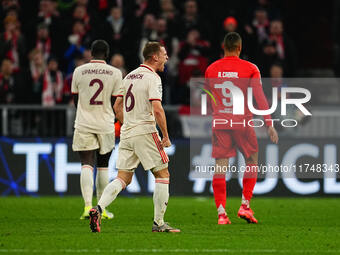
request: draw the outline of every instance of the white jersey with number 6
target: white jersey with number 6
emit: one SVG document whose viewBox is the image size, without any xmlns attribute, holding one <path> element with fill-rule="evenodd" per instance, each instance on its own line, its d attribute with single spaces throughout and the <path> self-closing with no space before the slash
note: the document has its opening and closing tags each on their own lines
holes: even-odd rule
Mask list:
<svg viewBox="0 0 340 255">
<path fill-rule="evenodd" d="M 75 124 L 75 128 L 80 131 L 98 134 L 106 134 L 114 132 L 114 123 L 115 117 L 111 103 L 111 96 L 123 96 L 118 94 L 122 83 L 122 76 L 121 71 L 116 68 L 106 64 L 106 62 L 101 60 L 92 60 L 91 62 L 80 66 L 75 69 L 72 80 L 72 94 L 78 94 L 78 103 Z"/>
<path fill-rule="evenodd" d="M 161 80 L 157 73 L 152 70 L 153 69 L 144 64 L 139 67 L 130 73 L 124 78 L 122 88 L 121 94 L 123 94 L 124 122 L 121 131 L 121 139 L 129 138 L 130 137 L 145 134 L 157 132 L 155 118 L 153 113 L 152 104 L 152 100 L 162 100 L 162 87 Z"/>
</svg>

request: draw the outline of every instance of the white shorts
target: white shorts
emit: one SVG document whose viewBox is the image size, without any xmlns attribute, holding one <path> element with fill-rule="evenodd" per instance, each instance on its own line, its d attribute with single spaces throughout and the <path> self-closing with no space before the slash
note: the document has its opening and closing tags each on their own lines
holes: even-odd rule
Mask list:
<svg viewBox="0 0 340 255">
<path fill-rule="evenodd" d="M 115 145 L 115 133 L 103 134 L 96 134 L 80 131 L 76 129 L 75 128 L 72 147 L 73 151 L 88 151 L 95 150 L 99 149 L 99 154 L 104 155 L 102 154 L 106 154 L 110 152 L 114 149 Z"/>
<path fill-rule="evenodd" d="M 120 140 L 118 152 L 117 166 L 118 170 L 133 171 L 138 167 L 139 163 L 142 163 L 143 168 L 146 170 L 158 171 L 167 168 L 168 166 L 169 159 L 162 146 L 160 140 L 158 133 L 154 132 L 156 133 L 152 133 L 135 136 Z"/>
</svg>

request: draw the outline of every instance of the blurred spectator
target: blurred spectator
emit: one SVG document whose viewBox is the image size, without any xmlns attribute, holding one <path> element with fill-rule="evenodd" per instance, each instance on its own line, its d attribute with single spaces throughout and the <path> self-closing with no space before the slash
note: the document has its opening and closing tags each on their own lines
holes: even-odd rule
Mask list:
<svg viewBox="0 0 340 255">
<path fill-rule="evenodd" d="M 142 37 L 140 43 L 140 49 L 139 54 L 141 63 L 143 61 L 142 50 L 143 49 L 145 44 L 149 41 L 158 41 L 162 43 L 165 47 L 167 51 L 168 56 L 171 57 L 174 49 L 178 47 L 178 40 L 175 38 L 171 37 L 169 33 L 168 34 L 167 20 L 163 18 L 155 19 L 154 15 L 150 14 L 147 14 L 144 19 L 144 22 L 142 30 Z"/>
<path fill-rule="evenodd" d="M 224 29 L 226 33 L 233 32 L 235 32 L 237 30 L 238 24 L 237 20 L 232 16 L 227 16 L 229 17 L 226 17 L 223 23 Z"/>
<path fill-rule="evenodd" d="M 247 30 L 247 25 L 244 29 L 244 30 L 240 27 L 238 22 L 235 17 L 231 16 L 227 16 L 229 17 L 226 17 L 223 23 L 223 27 L 224 29 L 222 35 L 220 36 L 219 47 L 221 54 L 222 58 L 224 54 L 223 49 L 223 43 L 224 37 L 227 33 L 232 32 L 236 32 L 240 34 L 242 38 L 242 43 L 244 46 L 242 49 L 240 57 L 245 60 L 249 60 L 253 57 L 255 53 L 257 48 L 257 44 L 256 37 L 252 32 Z"/>
<path fill-rule="evenodd" d="M 161 42 L 165 47 L 167 51 L 168 56 L 171 57 L 173 52 L 173 47 L 177 45 L 178 44 L 178 40 L 170 35 L 168 31 L 168 27 L 167 20 L 163 18 L 159 18 L 156 22 L 157 41 Z"/>
<path fill-rule="evenodd" d="M 78 57 L 82 56 L 87 46 L 89 46 L 91 42 L 91 39 L 88 33 L 87 35 L 86 33 L 84 24 L 80 21 L 76 21 L 73 25 L 72 33 L 68 38 L 69 46 L 64 55 L 65 58 L 68 62 L 68 66 L 66 72 L 67 74 L 72 73 L 75 67 L 75 58 Z"/>
<path fill-rule="evenodd" d="M 158 6 L 158 4 L 159 0 L 135 0 L 136 6 L 135 16 L 138 18 L 141 18 L 148 13 L 152 13 L 154 14 L 159 13 Z"/>
<path fill-rule="evenodd" d="M 273 63 L 270 68 L 270 79 L 266 79 L 264 82 L 263 87 L 264 85 L 264 91 L 268 99 L 269 103 L 269 105 L 272 105 L 274 100 L 273 96 L 273 88 L 277 88 L 277 97 L 275 100 L 277 100 L 278 105 L 276 110 L 272 115 L 274 120 L 275 119 L 282 119 L 281 112 L 281 91 L 282 87 L 286 87 L 286 84 L 284 84 L 283 73 L 283 68 L 281 64 L 277 62 L 278 63 Z M 281 125 L 276 125 L 278 124 L 274 122 L 275 128 L 279 128 L 277 129 L 279 130 L 283 129 Z M 290 109 L 292 108 L 288 108 L 289 113 L 290 115 Z"/>
<path fill-rule="evenodd" d="M 208 19 L 204 19 L 204 20 L 200 17 L 196 0 L 188 0 L 185 2 L 184 9 L 184 13 L 177 26 L 178 27 L 180 32 L 179 37 L 181 39 L 185 39 L 186 36 L 190 30 L 195 29 L 199 30 L 202 36 L 206 38 L 208 38 L 209 25 L 208 24 Z"/>
<path fill-rule="evenodd" d="M 159 18 L 156 23 L 157 41 L 161 42 L 165 47 L 167 51 L 167 55 L 169 56 L 169 59 L 166 66 L 167 66 L 168 73 L 167 74 L 172 76 L 177 75 L 178 64 L 179 60 L 178 61 L 179 42 L 177 38 L 172 36 L 171 35 L 168 31 L 168 25 L 167 20 L 163 18 Z"/>
<path fill-rule="evenodd" d="M 85 63 L 89 63 L 92 59 L 91 50 L 87 48 L 83 51 L 83 52 L 82 56 L 85 62 Z"/>
<path fill-rule="evenodd" d="M 69 27 L 65 20 L 60 18 L 60 14 L 57 8 L 57 2 L 54 0 L 40 0 L 39 11 L 36 19 L 33 18 L 29 21 L 31 22 L 30 27 L 31 34 L 36 33 L 37 25 L 43 23 L 48 26 L 49 34 L 50 35 L 53 47 L 53 51 L 58 57 L 62 57 L 66 47 L 66 41 L 68 29 Z"/>
<path fill-rule="evenodd" d="M 280 11 L 274 4 L 272 0 L 257 0 L 257 4 L 258 8 L 262 8 L 262 9 L 266 10 L 267 14 L 268 14 L 268 18 L 271 20 L 280 18 Z"/>
<path fill-rule="evenodd" d="M 139 56 L 140 62 L 143 62 L 143 56 L 142 52 L 145 45 L 148 41 L 156 41 L 157 39 L 157 31 L 156 29 L 157 25 L 155 17 L 153 14 L 146 14 L 143 21 L 143 25 L 141 31 L 141 37 L 139 45 Z"/>
<path fill-rule="evenodd" d="M 224 57 L 223 45 L 223 41 L 226 34 L 230 32 L 238 32 L 242 37 L 243 42 L 245 39 L 241 32 L 238 28 L 238 22 L 234 16 L 227 16 L 224 20 L 222 26 L 222 30 L 219 35 L 219 39 L 217 43 L 213 49 L 214 51 L 214 59 L 220 58 Z M 244 49 L 243 48 L 241 54 L 245 53 L 244 52 Z"/>
<path fill-rule="evenodd" d="M 15 87 L 13 75 L 13 67 L 11 59 L 7 59 L 6 58 L 2 61 L 1 65 L 0 76 L 0 104 L 7 104 L 14 103 L 15 97 L 15 92 L 14 94 Z"/>
<path fill-rule="evenodd" d="M 268 38 L 269 22 L 268 16 L 266 10 L 262 8 L 259 8 L 255 10 L 254 19 L 252 23 L 252 26 L 255 31 L 259 43 L 261 43 Z M 248 30 L 249 34 L 251 32 L 250 29 L 251 29 L 249 26 Z"/>
<path fill-rule="evenodd" d="M 273 95 L 272 88 L 276 88 L 278 89 L 278 93 L 277 98 L 279 101 L 281 97 L 281 89 L 282 87 L 286 87 L 286 84 L 284 83 L 283 74 L 284 76 L 283 68 L 282 64 L 278 62 L 275 62 L 271 65 L 270 70 L 270 79 L 267 81 L 271 82 L 269 86 L 264 85 L 264 91 L 269 101 L 272 102 L 272 97 Z M 268 84 L 268 82 L 264 83 L 267 84 Z"/>
<path fill-rule="evenodd" d="M 142 32 L 141 34 L 143 38 L 145 38 L 148 40 L 154 40 L 157 38 L 156 25 L 157 25 L 156 22 L 155 16 L 152 14 L 146 14 L 143 21 Z"/>
<path fill-rule="evenodd" d="M 142 17 L 145 12 L 145 11 L 147 8 L 148 4 L 148 0 L 136 0 L 136 3 L 138 7 L 135 13 L 136 17 Z"/>
<path fill-rule="evenodd" d="M 160 17 L 165 19 L 167 23 L 168 31 L 171 37 L 172 36 L 176 34 L 176 19 L 178 19 L 178 13 L 174 5 L 172 0 L 160 0 L 160 4 L 161 12 Z"/>
<path fill-rule="evenodd" d="M 180 45 L 179 56 L 180 60 L 179 69 L 179 80 L 180 84 L 186 84 L 190 78 L 194 70 L 200 70 L 203 74 L 208 65 L 208 56 L 210 48 L 209 42 L 201 39 L 199 31 L 193 28 L 188 34 L 186 40 L 181 42 Z"/>
<path fill-rule="evenodd" d="M 3 59 L 1 63 L 0 76 L 0 104 L 22 103 L 24 102 L 24 98 L 26 91 L 24 85 L 24 81 L 22 75 L 19 73 L 14 73 L 14 66 L 11 59 L 7 58 Z"/>
<path fill-rule="evenodd" d="M 114 54 L 111 58 L 111 62 L 110 60 L 111 65 L 119 69 L 122 73 L 123 79 L 126 76 L 127 72 L 126 68 L 125 67 L 125 62 L 124 57 L 120 54 Z"/>
<path fill-rule="evenodd" d="M 58 66 L 58 60 L 52 57 L 48 61 L 47 68 L 44 74 L 43 88 L 42 95 L 42 105 L 45 106 L 53 106 L 58 103 L 62 103 L 63 93 L 63 77 L 61 71 L 59 71 Z"/>
<path fill-rule="evenodd" d="M 275 62 L 279 62 L 280 60 L 276 47 L 276 42 L 269 39 L 266 39 L 262 44 L 260 50 L 258 54 L 257 61 L 256 61 L 263 77 L 269 77 L 270 73 L 270 69 L 271 65 Z"/>
<path fill-rule="evenodd" d="M 2 11 L 7 12 L 7 10 L 8 10 L 13 7 L 17 8 L 18 6 L 19 8 L 19 4 L 18 0 L 2 0 L 1 3 Z"/>
<path fill-rule="evenodd" d="M 44 57 L 45 61 L 47 61 L 50 56 L 51 52 L 52 42 L 50 37 L 49 34 L 48 26 L 46 24 L 42 23 L 38 25 L 37 30 L 37 38 L 35 46 L 35 48 L 41 51 Z"/>
<path fill-rule="evenodd" d="M 118 7 L 113 7 L 111 10 L 110 14 L 107 18 L 107 26 L 105 27 L 105 31 L 102 32 L 107 36 L 107 40 L 110 46 L 111 51 L 114 53 L 118 52 L 122 52 L 126 49 L 125 48 L 129 42 L 130 37 L 131 39 L 129 28 L 126 20 L 122 15 L 122 9 Z"/>
<path fill-rule="evenodd" d="M 7 10 L 6 8 L 6 12 L 3 17 L 12 17 L 19 21 L 20 21 L 19 16 L 19 8 L 15 6 L 13 6 L 9 7 Z"/>
<path fill-rule="evenodd" d="M 180 60 L 179 67 L 179 90 L 184 90 L 183 93 L 178 93 L 185 95 L 181 103 L 188 103 L 185 101 L 189 100 L 187 90 L 187 84 L 193 75 L 199 76 L 203 75 L 208 65 L 208 58 L 210 47 L 210 43 L 207 41 L 201 39 L 199 31 L 195 29 L 189 31 L 186 40 L 180 43 L 180 49 L 178 55 Z"/>
<path fill-rule="evenodd" d="M 58 8 L 61 12 L 61 18 L 67 22 L 70 26 L 75 20 L 79 20 L 82 21 L 85 25 L 87 30 L 91 30 L 91 27 L 95 27 L 95 23 L 97 19 L 98 13 L 96 6 L 96 1 L 82 0 L 58 0 Z"/>
<path fill-rule="evenodd" d="M 270 23 L 270 31 L 269 38 L 276 43 L 276 51 L 279 58 L 284 64 L 284 71 L 285 75 L 291 77 L 295 75 L 297 68 L 297 59 L 296 54 L 295 47 L 292 40 L 290 39 L 288 35 L 283 32 L 283 25 L 281 20 L 275 20 Z"/>
<path fill-rule="evenodd" d="M 38 16 L 40 20 L 49 26 L 54 24 L 58 18 L 60 14 L 59 13 L 57 9 L 57 5 L 55 1 L 51 0 L 41 0 L 40 3 Z"/>
<path fill-rule="evenodd" d="M 24 37 L 21 33 L 19 21 L 15 17 L 7 16 L 4 21 L 5 31 L 0 36 L 0 59 L 7 58 L 11 59 L 13 63 L 13 67 L 15 72 L 19 71 L 21 67 L 25 66 L 26 62 L 26 45 Z"/>
<path fill-rule="evenodd" d="M 13 15 L 13 11 L 17 12 L 16 13 L 16 18 L 18 18 L 17 11 L 18 11 L 20 7 L 19 2 L 18 0 L 3 0 L 1 1 L 0 12 L 0 17 L 11 16 Z"/>
<path fill-rule="evenodd" d="M 46 66 L 43 54 L 40 50 L 36 49 L 34 49 L 29 53 L 30 62 L 29 66 L 30 66 L 31 81 L 31 85 L 30 102 L 33 104 L 40 104 L 41 106 L 42 96 L 42 92 L 44 79 L 44 75 Z"/>
<path fill-rule="evenodd" d="M 138 57 L 138 51 L 140 36 L 140 22 L 136 21 L 135 17 L 127 16 L 123 17 L 122 12 L 122 7 L 115 6 L 110 9 L 109 15 L 106 19 L 106 22 L 101 27 L 101 34 L 104 35 L 100 38 L 105 38 L 110 45 L 111 55 L 118 53 L 123 54 L 126 61 L 126 65 L 130 68 L 135 68 L 136 65 L 139 64 Z M 131 1 L 123 2 L 130 5 L 131 5 Z"/>
<path fill-rule="evenodd" d="M 77 5 L 74 10 L 73 13 L 73 19 L 72 23 L 74 23 L 76 21 L 80 21 L 84 24 L 85 32 L 88 33 L 91 29 L 90 20 L 90 16 L 88 15 L 86 5 Z"/>
</svg>

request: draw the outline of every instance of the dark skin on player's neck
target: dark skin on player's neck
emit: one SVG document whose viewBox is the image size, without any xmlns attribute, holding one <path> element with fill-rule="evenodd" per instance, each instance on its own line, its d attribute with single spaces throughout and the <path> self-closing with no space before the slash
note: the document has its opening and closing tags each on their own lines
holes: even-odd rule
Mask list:
<svg viewBox="0 0 340 255">
<path fill-rule="evenodd" d="M 101 60 L 105 61 L 106 60 L 106 56 L 102 55 L 98 55 L 96 56 L 92 56 L 92 59 L 95 60 Z"/>
<path fill-rule="evenodd" d="M 95 56 L 93 54 L 92 59 L 95 60 L 101 60 L 105 61 L 107 58 L 107 57 L 103 55 L 99 55 Z M 73 96 L 73 100 L 75 107 L 76 108 L 77 108 L 78 102 L 78 94 L 74 94 Z M 115 104 L 116 97 L 112 96 L 111 97 L 111 104 L 113 108 L 114 102 Z"/>
</svg>

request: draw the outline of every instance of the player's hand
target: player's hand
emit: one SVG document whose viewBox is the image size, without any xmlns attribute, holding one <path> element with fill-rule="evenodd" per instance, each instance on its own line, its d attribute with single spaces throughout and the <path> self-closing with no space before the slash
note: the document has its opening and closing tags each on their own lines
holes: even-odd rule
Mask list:
<svg viewBox="0 0 340 255">
<path fill-rule="evenodd" d="M 270 138 L 273 143 L 277 144 L 279 139 L 278 136 L 277 132 L 275 128 L 271 126 L 269 126 L 267 130 L 267 132 Z"/>
<path fill-rule="evenodd" d="M 170 147 L 171 145 L 171 141 L 170 143 L 169 137 L 163 137 L 161 142 L 163 147 Z"/>
</svg>

